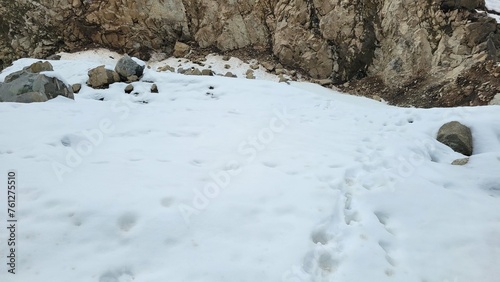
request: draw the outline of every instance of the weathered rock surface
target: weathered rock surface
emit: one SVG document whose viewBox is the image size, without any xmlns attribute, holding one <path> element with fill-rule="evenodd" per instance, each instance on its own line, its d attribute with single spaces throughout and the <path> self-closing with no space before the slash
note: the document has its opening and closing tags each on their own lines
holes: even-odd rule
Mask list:
<svg viewBox="0 0 500 282">
<path fill-rule="evenodd" d="M 45 61 L 45 62 L 40 61 L 35 63 L 23 69 L 30 71 L 29 72 L 35 73 L 39 73 L 45 71 L 53 71 L 53 67 L 49 62 Z"/>
<path fill-rule="evenodd" d="M 134 86 L 132 84 L 128 84 L 124 89 L 124 92 L 128 94 L 129 94 L 134 90 Z"/>
<path fill-rule="evenodd" d="M 77 84 L 73 84 L 72 87 L 73 93 L 79 93 L 79 92 L 81 89 L 82 85 L 79 83 L 75 83 Z"/>
<path fill-rule="evenodd" d="M 183 57 L 187 55 L 188 54 L 190 50 L 190 46 L 184 43 L 178 41 L 178 42 L 175 43 L 173 55 L 175 57 Z"/>
<path fill-rule="evenodd" d="M 462 159 L 457 159 L 455 160 L 451 163 L 452 165 L 463 166 L 467 164 L 468 164 L 469 160 L 469 158 L 460 158 Z"/>
<path fill-rule="evenodd" d="M 143 72 L 145 67 L 140 65 L 127 55 L 125 55 L 118 61 L 115 67 L 115 71 L 119 74 L 120 78 L 124 81 L 137 81 L 139 77 L 143 76 Z"/>
<path fill-rule="evenodd" d="M 54 77 L 50 77 L 46 75 L 37 73 L 30 72 L 29 68 L 24 70 L 11 74 L 5 82 L 0 84 L 0 102 L 19 102 L 23 103 L 42 102 L 52 99 L 60 95 L 74 100 L 73 92 L 71 88 L 67 86 L 64 82 Z"/>
<path fill-rule="evenodd" d="M 437 140 L 442 143 L 448 146 L 455 151 L 467 156 L 471 156 L 473 151 L 473 144 L 471 130 L 466 126 L 457 121 L 453 121 L 443 125 L 438 131 Z"/>
<path fill-rule="evenodd" d="M 352 91 L 367 92 L 378 86 L 382 98 L 389 100 L 414 93 L 423 93 L 429 103 L 447 106 L 458 104 L 486 104 L 500 89 L 495 85 L 481 93 L 485 98 L 475 99 L 479 96 L 474 89 L 480 86 L 479 81 L 471 81 L 472 91 L 463 89 L 459 79 L 478 64 L 499 59 L 500 31 L 496 21 L 474 10 L 484 8 L 484 0 L 295 0 L 242 0 L 238 1 L 182 0 L 108 0 L 104 6 L 101 1 L 65 0 L 40 0 L 36 1 L 0 0 L 0 65 L 4 66 L 17 57 L 43 57 L 59 51 L 73 51 L 94 46 L 109 48 L 147 60 L 154 52 L 172 55 L 176 42 L 190 42 L 190 47 L 207 48 L 224 52 L 240 49 L 250 50 L 251 54 L 270 53 L 289 69 L 294 67 L 315 79 L 330 79 L 337 86 L 351 80 Z M 471 93 L 466 99 L 443 101 L 436 99 L 455 92 L 453 88 L 459 89 L 462 96 Z"/>
<path fill-rule="evenodd" d="M 496 94 L 493 99 L 489 102 L 489 105 L 500 105 L 500 94 Z"/>
<path fill-rule="evenodd" d="M 150 88 L 151 93 L 159 93 L 159 92 L 158 88 L 156 84 L 152 84 L 151 89 Z"/>
<path fill-rule="evenodd" d="M 112 70 L 106 69 L 104 65 L 103 65 L 90 70 L 89 71 L 88 73 L 89 79 L 86 83 L 93 88 L 107 88 L 110 84 L 121 81 L 120 77 L 118 73 Z"/>
</svg>

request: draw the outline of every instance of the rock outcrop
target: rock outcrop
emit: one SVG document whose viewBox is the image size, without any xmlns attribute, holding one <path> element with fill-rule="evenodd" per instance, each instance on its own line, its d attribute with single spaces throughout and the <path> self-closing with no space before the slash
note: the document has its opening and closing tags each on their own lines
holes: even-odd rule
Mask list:
<svg viewBox="0 0 500 282">
<path fill-rule="evenodd" d="M 470 81 L 472 92 L 461 85 L 460 77 L 475 67 L 481 67 L 489 61 L 497 61 L 500 44 L 500 31 L 495 20 L 475 10 L 484 8 L 484 0 L 241 0 L 237 1 L 185 0 L 109 0 L 105 2 L 90 0 L 0 0 L 0 65 L 4 66 L 17 57 L 44 57 L 59 51 L 74 51 L 96 46 L 109 48 L 147 60 L 153 51 L 172 55 L 176 42 L 186 42 L 193 48 L 204 48 L 225 52 L 242 48 L 255 55 L 264 53 L 271 54 L 287 67 L 294 68 L 315 79 L 328 79 L 338 86 L 348 82 L 344 89 L 361 93 L 376 90 L 381 93 L 374 93 L 389 101 L 396 101 L 398 97 L 408 95 L 423 96 L 433 105 L 454 106 L 453 100 L 441 102 L 440 98 L 458 89 L 459 95 L 468 96 L 455 104 L 487 104 L 500 89 L 496 86 L 484 91 L 479 99 L 475 90 L 485 82 L 479 79 Z"/>
</svg>

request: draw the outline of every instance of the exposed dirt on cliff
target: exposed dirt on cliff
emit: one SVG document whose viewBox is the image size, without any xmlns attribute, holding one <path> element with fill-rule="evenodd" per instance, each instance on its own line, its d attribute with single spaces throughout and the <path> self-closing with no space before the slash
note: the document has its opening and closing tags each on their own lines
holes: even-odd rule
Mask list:
<svg viewBox="0 0 500 282">
<path fill-rule="evenodd" d="M 466 71 L 460 74 L 457 78 L 446 81 L 440 80 L 434 80 L 426 75 L 417 76 L 408 83 L 397 87 L 393 87 L 386 85 L 380 77 L 375 76 L 349 82 L 338 86 L 342 91 L 356 95 L 363 96 L 379 100 L 383 100 L 393 105 L 409 107 L 421 107 L 425 108 L 436 107 L 473 106 L 487 105 L 500 90 L 500 65 L 492 61 L 478 63 Z"/>
</svg>

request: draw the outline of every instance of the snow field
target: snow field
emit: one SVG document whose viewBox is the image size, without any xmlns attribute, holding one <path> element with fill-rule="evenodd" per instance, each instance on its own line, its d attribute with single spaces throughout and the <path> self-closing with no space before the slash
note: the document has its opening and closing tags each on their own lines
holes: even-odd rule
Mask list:
<svg viewBox="0 0 500 282">
<path fill-rule="evenodd" d="M 82 83 L 82 89 L 74 101 L 62 98 L 35 104 L 0 103 L 0 118 L 5 121 L 0 129 L 0 171 L 17 168 L 19 176 L 18 274 L 11 276 L 0 266 L 0 281 L 216 281 L 436 281 L 496 281 L 500 274 L 496 262 L 500 256 L 500 119 L 498 106 L 444 109 L 406 109 L 388 106 L 368 99 L 346 95 L 308 83 L 293 82 L 289 85 L 262 80 L 186 76 L 147 69 L 142 81 L 133 83 L 135 95 L 123 94 L 124 83 L 117 83 L 104 90 L 91 89 L 85 85 L 87 70 L 104 63 L 111 69 L 119 57 L 101 51 L 72 54 L 52 62 L 55 71 L 69 83 Z M 453 160 L 463 157 L 434 139 L 441 124 L 457 119 L 472 128 L 475 143 L 474 154 L 466 166 L 450 166 Z M 9 73 L 37 60 L 22 59 L 0 74 L 0 81 Z M 148 93 L 153 81 L 161 93 Z M 1 253 L 5 253 L 6 244 L 0 244 Z M 0 204 L 7 202 L 1 193 Z"/>
</svg>

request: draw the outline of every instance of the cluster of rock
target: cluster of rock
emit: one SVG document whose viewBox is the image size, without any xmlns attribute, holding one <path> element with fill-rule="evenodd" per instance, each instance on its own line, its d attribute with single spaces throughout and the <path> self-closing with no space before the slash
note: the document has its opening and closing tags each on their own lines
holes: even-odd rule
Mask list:
<svg viewBox="0 0 500 282">
<path fill-rule="evenodd" d="M 104 6 L 101 1 L 73 0 L 41 0 L 37 1 L 0 1 L 0 49 L 0 64 L 4 66 L 19 57 L 42 57 L 62 51 L 80 50 L 92 46 L 104 47 L 147 60 L 156 51 L 168 55 L 185 56 L 192 48 L 224 51 L 248 50 L 251 55 L 265 54 L 272 55 L 285 66 L 299 70 L 317 80 L 329 79 L 337 86 L 350 81 L 356 91 L 370 91 L 372 84 L 363 84 L 364 79 L 372 79 L 388 92 L 387 98 L 406 95 L 408 87 L 432 97 L 460 91 L 463 87 L 447 87 L 478 63 L 499 58 L 500 30 L 495 20 L 475 9 L 485 9 L 484 0 L 417 0 L 413 1 L 395 0 L 243 0 L 239 1 L 181 0 L 108 0 Z M 495 86 L 483 93 L 485 98 L 473 103 L 487 103 L 499 89 Z M 475 101 L 473 97 L 457 102 L 461 104 Z M 473 90 L 480 82 L 470 81 Z M 416 79 L 421 83 L 412 85 Z"/>
<path fill-rule="evenodd" d="M 142 77 L 144 70 L 145 66 L 139 64 L 126 54 L 118 61 L 116 65 L 114 70 L 106 69 L 104 65 L 91 69 L 88 73 L 89 78 L 87 82 L 88 85 L 93 88 L 107 88 L 111 84 L 118 82 L 131 82 L 138 81 Z"/>
<path fill-rule="evenodd" d="M 290 80 L 296 81 L 299 79 L 297 71 L 285 69 L 282 64 L 278 63 L 276 64 L 269 61 L 261 61 L 255 59 L 243 61 L 248 64 L 248 68 L 243 76 L 248 79 L 256 79 L 255 71 L 259 69 L 271 74 L 278 76 L 279 82 L 286 82 Z M 238 76 L 229 70 L 233 67 L 229 63 L 225 64 L 223 68 L 229 71 L 217 73 L 212 70 L 210 66 L 206 67 L 205 61 L 208 59 L 204 56 L 198 56 L 190 62 L 200 67 L 195 66 L 187 68 L 181 67 L 181 65 L 177 68 L 167 64 L 157 68 L 157 71 L 163 72 L 168 71 L 188 75 L 194 75 L 211 76 L 215 75 L 236 78 Z M 332 84 L 331 80 L 326 79 L 322 80 L 312 80 L 324 86 Z M 222 61 L 230 61 L 231 56 L 226 55 L 222 57 Z M 191 61 L 185 60 L 185 64 Z M 178 62 L 182 62 L 180 58 Z"/>
<path fill-rule="evenodd" d="M 48 62 L 43 62 L 39 61 L 20 71 L 14 72 L 6 77 L 3 83 L 0 83 L 0 102 L 19 102 L 23 103 L 38 102 L 44 102 L 59 96 L 63 96 L 72 99 L 74 98 L 72 88 L 59 79 L 43 73 L 53 71 L 53 66 Z"/>
<path fill-rule="evenodd" d="M 129 83 L 139 81 L 142 77 L 144 72 L 145 66 L 140 64 L 135 61 L 128 55 L 124 55 L 116 64 L 114 70 L 106 69 L 104 65 L 92 69 L 88 71 L 89 78 L 86 85 L 96 89 L 108 88 L 110 84 L 118 82 L 124 82 Z M 134 86 L 131 84 L 127 84 L 124 89 L 124 93 L 131 94 L 134 90 Z M 158 88 L 156 84 L 151 84 L 151 93 L 158 93 Z M 76 84 L 72 87 L 80 89 L 80 84 Z"/>
</svg>

